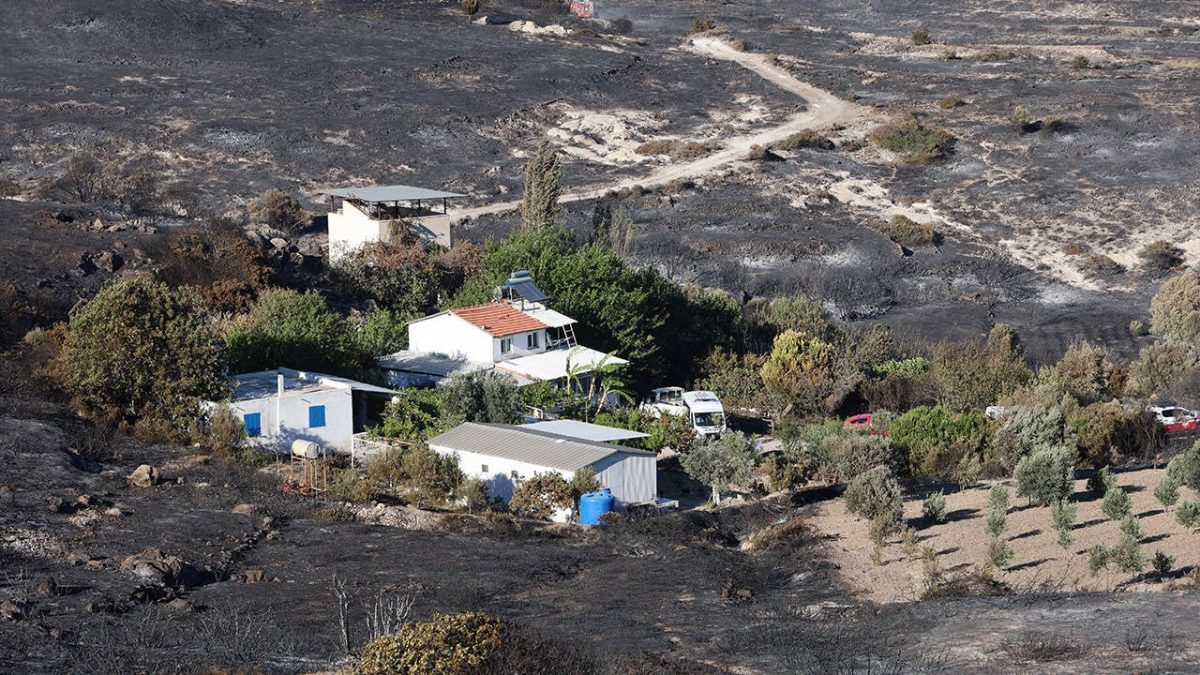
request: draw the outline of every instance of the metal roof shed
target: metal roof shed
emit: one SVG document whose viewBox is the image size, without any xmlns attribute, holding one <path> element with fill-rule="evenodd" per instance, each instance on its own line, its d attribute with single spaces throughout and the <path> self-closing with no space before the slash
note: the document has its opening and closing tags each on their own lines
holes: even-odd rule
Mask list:
<svg viewBox="0 0 1200 675">
<path fill-rule="evenodd" d="M 520 482 L 538 473 L 555 472 L 569 480 L 578 470 L 592 466 L 602 486 L 609 488 L 620 505 L 652 502 L 657 498 L 656 455 L 651 452 L 542 432 L 519 426 L 468 422 L 430 439 L 427 445 L 438 454 L 458 456 L 461 469 L 465 475 L 484 480 L 494 496 L 509 499 Z"/>
<path fill-rule="evenodd" d="M 525 429 L 564 436 L 586 441 L 610 443 L 616 441 L 639 439 L 649 437 L 649 434 L 637 431 L 567 419 L 534 422 L 523 425 Z"/>
</svg>

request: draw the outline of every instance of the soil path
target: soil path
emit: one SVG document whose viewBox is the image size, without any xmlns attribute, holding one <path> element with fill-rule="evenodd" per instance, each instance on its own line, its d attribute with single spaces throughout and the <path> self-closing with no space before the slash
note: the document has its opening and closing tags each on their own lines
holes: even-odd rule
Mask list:
<svg viewBox="0 0 1200 675">
<path fill-rule="evenodd" d="M 639 185 L 645 188 L 658 187 L 679 179 L 694 179 L 711 173 L 729 164 L 744 159 L 753 146 L 769 146 L 805 129 L 819 129 L 834 124 L 850 124 L 875 114 L 871 109 L 839 98 L 829 92 L 797 79 L 784 68 L 776 64 L 772 55 L 739 51 L 718 38 L 700 37 L 692 40 L 687 48 L 699 55 L 734 62 L 804 100 L 807 106 L 783 123 L 757 132 L 729 139 L 720 150 L 694 160 L 662 166 L 643 176 L 590 186 L 563 193 L 560 198 L 560 204 L 597 198 L 609 192 Z M 489 214 L 505 213 L 519 208 L 520 199 L 460 210 L 451 214 L 451 220 L 458 222 Z"/>
</svg>

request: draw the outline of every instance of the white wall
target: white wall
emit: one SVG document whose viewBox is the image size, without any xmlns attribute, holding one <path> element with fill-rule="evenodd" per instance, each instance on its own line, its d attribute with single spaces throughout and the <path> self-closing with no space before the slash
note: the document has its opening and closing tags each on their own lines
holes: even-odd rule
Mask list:
<svg viewBox="0 0 1200 675">
<path fill-rule="evenodd" d="M 501 338 L 493 338 L 493 344 L 492 363 L 545 352 L 547 336 L 545 330 L 532 331 L 539 335 L 538 348 L 527 348 L 527 337 L 530 333 L 520 333 L 505 337 L 512 339 L 512 350 L 506 354 L 501 352 Z"/>
<path fill-rule="evenodd" d="M 493 340 L 492 336 L 465 320 L 449 312 L 410 323 L 408 327 L 409 341 L 409 349 L 413 351 L 440 354 L 453 358 L 493 364 Z M 498 342 L 494 349 L 498 350 Z"/>
<path fill-rule="evenodd" d="M 386 221 L 379 221 L 371 219 L 363 212 L 343 199 L 341 210 L 328 213 L 329 251 L 330 260 L 335 262 L 344 256 L 358 250 L 368 243 L 388 240 L 391 235 Z"/>
<path fill-rule="evenodd" d="M 521 481 L 540 473 L 557 473 L 569 482 L 573 477 L 575 472 L 541 466 L 509 459 L 454 450 L 443 446 L 430 445 L 430 448 L 442 455 L 457 454 L 459 459 L 460 469 L 467 478 L 479 478 L 487 483 L 491 496 L 501 498 L 506 501 L 510 500 L 516 486 L 512 478 L 512 473 L 516 471 Z"/>
<path fill-rule="evenodd" d="M 637 454 L 617 453 L 593 465 L 597 479 L 602 487 L 610 488 L 619 508 L 636 503 L 653 502 L 657 497 L 657 468 L 656 457 Z M 510 501 L 515 486 L 510 476 L 516 470 L 521 480 L 526 479 L 537 473 L 557 473 L 569 481 L 573 478 L 574 472 L 531 464 L 508 459 L 455 450 L 442 446 L 430 445 L 431 449 L 443 455 L 458 454 L 461 471 L 469 478 L 478 478 L 487 482 L 490 494 Z M 482 470 L 486 464 L 487 471 Z"/>
<path fill-rule="evenodd" d="M 277 396 L 232 402 L 229 407 L 240 420 L 245 413 L 261 413 L 261 436 L 249 439 L 255 444 L 284 453 L 290 452 L 291 443 L 299 438 L 316 442 L 326 449 L 349 454 L 352 450 L 353 422 L 353 395 L 351 389 L 323 389 L 318 391 L 300 392 L 285 392 L 279 407 L 282 417 L 276 417 Z M 326 425 L 319 428 L 309 428 L 309 407 L 315 405 L 326 405 Z"/>
</svg>

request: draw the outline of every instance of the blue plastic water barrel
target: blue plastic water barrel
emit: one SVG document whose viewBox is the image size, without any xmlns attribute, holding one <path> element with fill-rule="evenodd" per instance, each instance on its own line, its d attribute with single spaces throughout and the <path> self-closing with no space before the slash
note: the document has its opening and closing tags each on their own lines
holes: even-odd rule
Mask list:
<svg viewBox="0 0 1200 675">
<path fill-rule="evenodd" d="M 599 524 L 602 515 L 614 510 L 614 499 L 609 488 L 603 488 L 599 490 L 583 494 L 580 498 L 580 524 L 590 526 Z"/>
</svg>

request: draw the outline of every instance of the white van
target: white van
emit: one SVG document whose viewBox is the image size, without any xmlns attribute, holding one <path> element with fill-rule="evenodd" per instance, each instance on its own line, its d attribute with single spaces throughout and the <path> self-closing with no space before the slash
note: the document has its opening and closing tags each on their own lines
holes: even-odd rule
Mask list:
<svg viewBox="0 0 1200 675">
<path fill-rule="evenodd" d="M 649 397 L 641 406 L 642 410 L 657 417 L 665 414 L 686 417 L 695 433 L 702 436 L 718 435 L 727 429 L 723 406 L 716 394 L 710 391 L 685 391 L 679 387 L 664 387 L 652 390 Z"/>
</svg>

